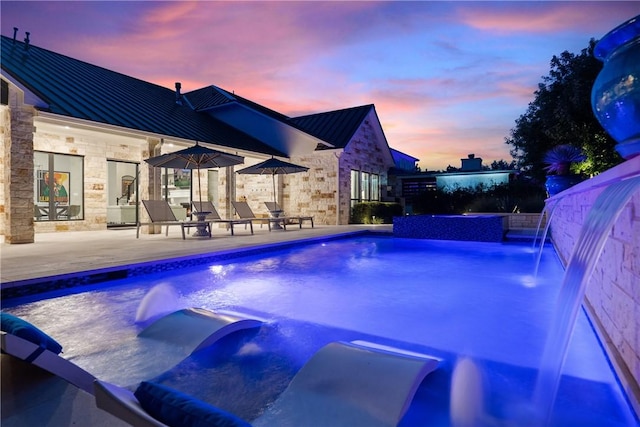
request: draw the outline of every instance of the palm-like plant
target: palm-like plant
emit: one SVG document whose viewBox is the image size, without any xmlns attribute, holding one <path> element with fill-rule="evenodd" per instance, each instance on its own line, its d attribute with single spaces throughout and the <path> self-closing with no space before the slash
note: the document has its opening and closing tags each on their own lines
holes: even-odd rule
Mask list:
<svg viewBox="0 0 640 427">
<path fill-rule="evenodd" d="M 569 175 L 571 164 L 575 163 L 579 163 L 587 159 L 581 148 L 567 144 L 563 144 L 554 147 L 545 154 L 544 161 L 548 166 L 544 167 L 546 171 L 558 175 Z"/>
</svg>

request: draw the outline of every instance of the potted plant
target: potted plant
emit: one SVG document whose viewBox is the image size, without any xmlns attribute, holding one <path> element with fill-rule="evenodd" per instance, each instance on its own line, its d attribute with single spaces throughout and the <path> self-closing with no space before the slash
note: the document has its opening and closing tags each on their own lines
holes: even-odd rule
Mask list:
<svg viewBox="0 0 640 427">
<path fill-rule="evenodd" d="M 570 172 L 572 164 L 584 161 L 586 157 L 580 148 L 569 144 L 562 144 L 554 147 L 545 154 L 544 161 L 547 165 L 544 169 L 549 173 L 545 184 L 549 197 L 553 196 L 580 182 L 584 179 L 582 175 Z"/>
</svg>

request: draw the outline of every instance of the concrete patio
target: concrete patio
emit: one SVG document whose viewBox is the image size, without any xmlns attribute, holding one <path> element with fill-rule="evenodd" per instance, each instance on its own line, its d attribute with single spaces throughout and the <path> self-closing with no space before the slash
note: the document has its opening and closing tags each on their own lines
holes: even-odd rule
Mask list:
<svg viewBox="0 0 640 427">
<path fill-rule="evenodd" d="M 36 234 L 34 244 L 0 244 L 0 280 L 3 286 L 20 285 L 15 282 L 117 266 L 184 256 L 213 253 L 257 246 L 281 243 L 365 230 L 373 230 L 391 232 L 392 225 L 382 225 L 316 226 L 315 228 L 291 226 L 287 231 L 277 231 L 269 232 L 266 226 L 262 227 L 256 223 L 253 234 L 237 225 L 234 237 L 223 228 L 213 227 L 213 235 L 212 239 L 187 236 L 186 240 L 182 239 L 180 227 L 170 227 L 168 237 L 164 233 L 164 227 L 161 234 L 141 234 L 137 240 L 135 228 L 125 229 L 110 229 L 102 231 L 90 231 L 47 233 Z"/>
</svg>

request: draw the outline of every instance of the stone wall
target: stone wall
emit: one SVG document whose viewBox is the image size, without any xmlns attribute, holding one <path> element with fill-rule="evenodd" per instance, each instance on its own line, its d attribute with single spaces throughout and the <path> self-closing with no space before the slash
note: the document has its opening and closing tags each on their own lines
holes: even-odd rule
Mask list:
<svg viewBox="0 0 640 427">
<path fill-rule="evenodd" d="M 365 119 L 345 148 L 316 151 L 309 155 L 292 157 L 291 162 L 311 168 L 306 173 L 287 175 L 283 178 L 283 209 L 294 214 L 313 215 L 315 223 L 330 225 L 344 225 L 349 224 L 351 196 L 351 171 L 355 170 L 367 172 L 379 175 L 381 189 L 387 185 L 387 170 L 393 166 L 393 161 L 376 115 L 373 110 Z"/>
<path fill-rule="evenodd" d="M 351 193 L 351 169 L 380 175 L 379 186 L 385 188 L 388 181 L 387 170 L 394 165 L 389 149 L 376 115 L 373 110 L 364 121 L 340 157 L 339 168 L 339 225 L 349 224 Z"/>
<path fill-rule="evenodd" d="M 161 197 L 158 184 L 160 179 L 159 169 L 147 166 L 143 159 L 171 150 L 168 144 L 163 147 L 161 140 L 112 129 L 101 130 L 71 123 L 66 125 L 37 117 L 34 107 L 24 105 L 21 92 L 12 86 L 14 102 L 11 107 L 2 106 L 2 160 L 0 198 L 0 229 L 7 242 L 34 242 L 34 232 L 83 231 L 105 229 L 107 225 L 107 204 L 108 160 L 139 163 L 139 199 L 157 199 Z M 275 176 L 277 200 L 286 212 L 292 215 L 312 215 L 316 224 L 340 225 L 349 223 L 351 194 L 351 169 L 376 174 L 383 189 L 387 183 L 387 170 L 394 164 L 376 113 L 372 110 L 345 149 L 329 149 L 292 157 L 290 162 L 309 167 L 309 172 Z M 33 221 L 34 187 L 34 151 L 77 156 L 83 158 L 82 215 L 80 219 L 65 221 Z M 218 211 L 224 217 L 230 217 L 234 214 L 226 200 L 246 199 L 258 216 L 268 214 L 264 202 L 273 200 L 273 182 L 269 175 L 237 175 L 234 170 L 239 168 L 222 168 L 218 176 Z M 202 193 L 207 194 L 207 171 L 201 171 Z M 11 206 L 20 209 L 18 215 L 9 216 Z M 159 227 L 144 227 L 143 232 L 157 232 Z M 141 207 L 141 221 L 146 222 L 148 217 Z M 13 161 L 19 163 L 12 163 L 10 150 L 14 150 Z M 194 186 L 198 180 L 194 171 Z"/>
<path fill-rule="evenodd" d="M 11 120 L 10 116 L 11 112 L 8 106 L 0 105 L 0 234 L 4 236 L 6 228 L 6 218 L 5 211 L 6 201 L 5 186 L 9 177 L 5 177 L 6 172 L 8 174 L 9 165 L 4 166 L 6 162 L 5 147 L 10 144 L 11 132 Z"/>
<path fill-rule="evenodd" d="M 0 126 L 2 130 L 2 192 L 0 200 L 0 210 L 3 217 L 2 228 L 6 243 L 34 243 L 33 219 L 34 203 L 33 184 L 34 180 L 33 169 L 33 147 L 32 143 L 34 124 L 33 124 L 35 109 L 22 103 L 22 94 L 18 91 L 11 90 L 9 96 L 10 107 L 3 106 L 1 116 L 2 122 Z"/>
<path fill-rule="evenodd" d="M 292 157 L 293 163 L 309 167 L 308 172 L 286 175 L 283 180 L 283 193 L 282 206 L 285 211 L 294 215 L 312 215 L 316 224 L 332 225 L 339 224 L 338 195 L 339 178 L 338 169 L 338 159 L 343 150 L 328 150 L 324 151 L 317 151 L 309 155 Z"/>
<path fill-rule="evenodd" d="M 542 222 L 540 222 L 541 213 L 494 213 L 488 212 L 476 213 L 474 212 L 469 215 L 499 215 L 507 217 L 507 228 L 510 230 L 536 230 L 539 224 L 542 230 L 546 224 L 546 213 L 544 216 Z"/>
<path fill-rule="evenodd" d="M 602 253 L 586 288 L 585 305 L 613 364 L 637 412 L 640 413 L 640 394 L 638 384 L 640 380 L 640 190 L 638 190 L 629 203 L 627 203 L 608 236 Z M 550 231 L 557 252 L 565 264 L 569 261 L 574 250 L 580 234 L 582 225 L 598 196 L 608 185 L 626 177 L 640 175 L 640 156 L 587 181 L 582 183 L 550 199 L 548 203 L 559 203 L 552 216 Z"/>
<path fill-rule="evenodd" d="M 35 232 L 80 231 L 101 230 L 106 229 L 107 221 L 106 215 L 107 197 L 107 160 L 115 160 L 135 162 L 142 162 L 144 156 L 148 155 L 148 145 L 146 139 L 111 135 L 98 132 L 79 132 L 75 129 L 63 130 L 44 125 L 39 125 L 33 141 L 34 150 L 39 151 L 80 156 L 84 158 L 83 197 L 83 219 L 70 221 L 39 221 L 35 223 Z M 141 171 L 141 194 L 141 198 L 145 197 L 148 191 L 143 178 L 145 172 Z M 141 164 L 141 169 L 146 169 L 146 164 Z M 29 160 L 33 164 L 32 155 Z"/>
</svg>

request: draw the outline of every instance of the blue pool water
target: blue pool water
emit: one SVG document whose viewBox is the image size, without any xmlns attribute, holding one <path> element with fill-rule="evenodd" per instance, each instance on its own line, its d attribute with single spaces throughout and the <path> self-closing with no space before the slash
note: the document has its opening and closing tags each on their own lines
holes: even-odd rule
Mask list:
<svg viewBox="0 0 640 427">
<path fill-rule="evenodd" d="M 362 339 L 442 357 L 440 368 L 424 380 L 401 426 L 448 425 L 450 383 L 453 366 L 460 355 L 472 357 L 484 374 L 486 425 L 521 425 L 535 382 L 563 271 L 551 246 L 544 249 L 537 278 L 533 275 L 537 253 L 527 244 L 481 243 L 374 237 L 344 239 L 319 241 L 281 250 L 271 250 L 249 256 L 104 283 L 82 292 L 15 305 L 5 302 L 5 310 L 31 321 L 63 344 L 66 356 L 101 379 L 134 388 L 139 381 L 153 378 L 251 420 L 279 395 L 302 364 L 316 351 L 329 341 Z M 581 313 L 574 331 L 552 419 L 554 425 L 628 426 L 637 424 L 609 364 L 585 314 Z M 171 310 L 188 307 L 234 310 L 254 314 L 269 320 L 261 329 L 233 334 L 216 345 L 187 358 L 165 343 L 146 341 L 135 336 L 142 327 L 134 321 L 144 297 L 151 292 L 177 296 L 157 302 L 158 309 Z"/>
</svg>

